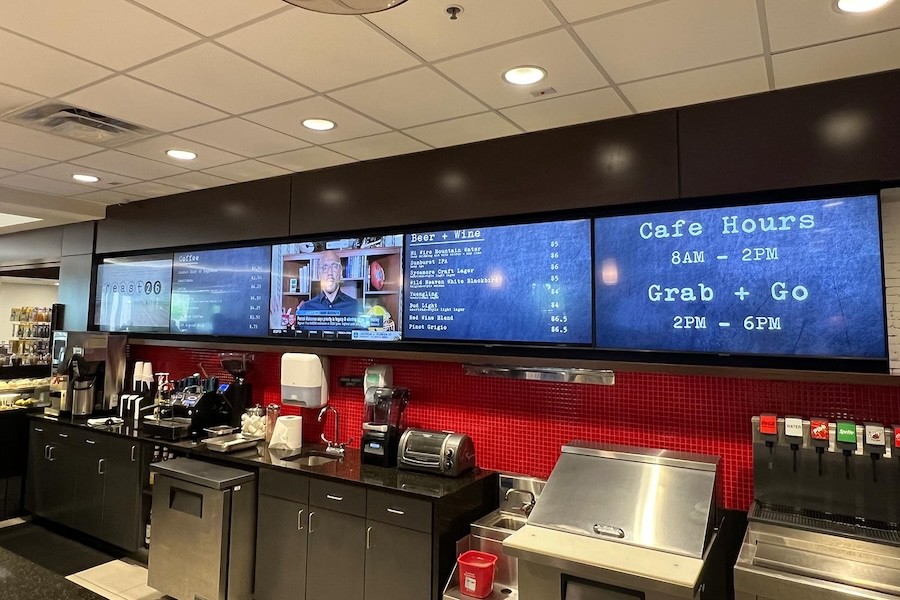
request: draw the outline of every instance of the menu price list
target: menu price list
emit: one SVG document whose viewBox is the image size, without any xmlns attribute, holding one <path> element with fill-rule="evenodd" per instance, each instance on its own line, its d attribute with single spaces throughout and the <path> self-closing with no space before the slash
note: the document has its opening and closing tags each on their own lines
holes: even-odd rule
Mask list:
<svg viewBox="0 0 900 600">
<path fill-rule="evenodd" d="M 592 343 L 590 229 L 588 219 L 561 222 L 422 232 L 407 235 L 405 249 L 405 288 L 406 292 L 404 338 L 425 340 L 588 344 Z"/>
<path fill-rule="evenodd" d="M 171 329 L 172 333 L 218 335 L 253 336 L 268 334 L 267 324 L 271 251 L 269 247 L 255 247 L 222 250 L 178 253 L 175 257 L 173 272 L 173 287 Z"/>
<path fill-rule="evenodd" d="M 595 220 L 595 253 L 597 264 L 596 340 L 599 347 L 626 349 L 830 357 L 881 358 L 886 355 L 877 197 L 865 196 L 606 218 Z"/>
</svg>

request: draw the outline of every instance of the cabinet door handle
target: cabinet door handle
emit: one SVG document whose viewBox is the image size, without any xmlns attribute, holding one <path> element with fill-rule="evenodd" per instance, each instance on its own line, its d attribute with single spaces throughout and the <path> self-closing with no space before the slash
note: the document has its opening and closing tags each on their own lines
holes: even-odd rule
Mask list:
<svg viewBox="0 0 900 600">
<path fill-rule="evenodd" d="M 60 433 L 57 435 L 61 438 L 68 438 L 69 436 L 68 434 Z"/>
<path fill-rule="evenodd" d="M 327 493 L 326 498 L 335 501 L 342 501 L 344 497 L 328 494 Z"/>
<path fill-rule="evenodd" d="M 96 443 L 96 441 L 92 440 L 86 440 L 86 443 L 91 445 L 95 445 Z"/>
<path fill-rule="evenodd" d="M 54 447 L 55 446 L 49 445 L 47 451 L 47 459 L 50 461 L 54 461 L 55 459 L 52 454 L 52 451 L 56 448 Z"/>
<path fill-rule="evenodd" d="M 313 521 L 313 517 L 315 513 L 314 511 L 313 511 L 309 513 L 308 524 L 309 532 L 310 534 L 314 532 L 312 525 Z"/>
<path fill-rule="evenodd" d="M 105 459 L 99 459 L 98 462 L 98 475 L 104 475 L 105 473 Z"/>
<path fill-rule="evenodd" d="M 49 445 L 45 445 L 44 458 L 48 460 L 49 460 L 49 453 L 50 445 L 48 444 Z"/>
<path fill-rule="evenodd" d="M 35 427 L 34 430 L 36 432 L 43 433 L 44 431 L 44 429 L 37 427 Z"/>
<path fill-rule="evenodd" d="M 397 509 L 389 508 L 387 510 L 389 513 L 402 516 L 405 515 L 405 511 Z"/>
<path fill-rule="evenodd" d="M 372 527 L 368 527 L 366 533 L 366 548 L 367 550 L 371 549 L 371 533 L 373 528 Z"/>
<path fill-rule="evenodd" d="M 136 462 L 136 449 L 138 448 L 134 444 L 131 448 L 131 462 Z"/>
<path fill-rule="evenodd" d="M 303 509 L 302 509 L 298 511 L 297 522 L 297 530 L 299 531 L 303 531 L 302 518 L 304 511 Z"/>
</svg>

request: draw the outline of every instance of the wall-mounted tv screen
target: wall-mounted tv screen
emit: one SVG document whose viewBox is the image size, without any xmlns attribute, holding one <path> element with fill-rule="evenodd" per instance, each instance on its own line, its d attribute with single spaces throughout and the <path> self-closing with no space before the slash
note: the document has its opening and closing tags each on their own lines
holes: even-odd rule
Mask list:
<svg viewBox="0 0 900 600">
<path fill-rule="evenodd" d="M 406 237 L 406 314 L 405 339 L 452 341 L 520 342 L 562 344 L 590 344 L 592 340 L 592 305 L 590 220 L 567 221 L 412 233 Z"/>
<path fill-rule="evenodd" d="M 601 348 L 782 356 L 883 359 L 886 355 L 882 265 L 878 199 L 872 195 L 605 218 L 595 219 L 596 345 Z"/>
<path fill-rule="evenodd" d="M 186 334 L 240 336 L 263 336 L 268 334 L 269 290 L 271 246 L 204 251 L 177 252 L 174 257 L 170 329 L 171 333 Z"/>
<path fill-rule="evenodd" d="M 402 307 L 403 276 L 401 266 L 402 234 L 376 237 L 347 238 L 328 241 L 299 242 L 273 246 L 271 261 L 271 298 L 269 316 L 269 328 L 272 335 L 297 338 L 375 341 L 397 341 L 401 338 L 403 316 Z"/>
<path fill-rule="evenodd" d="M 172 255 L 161 256 L 105 259 L 98 267 L 95 300 L 94 323 L 101 331 L 167 333 L 169 329 L 169 318 L 172 284 Z"/>
</svg>

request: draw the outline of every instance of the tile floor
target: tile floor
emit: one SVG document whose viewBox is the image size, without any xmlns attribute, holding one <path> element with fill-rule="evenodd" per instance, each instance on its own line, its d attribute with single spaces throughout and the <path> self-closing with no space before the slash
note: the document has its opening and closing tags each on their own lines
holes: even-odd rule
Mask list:
<svg viewBox="0 0 900 600">
<path fill-rule="evenodd" d="M 127 559 L 111 561 L 89 569 L 67 576 L 66 579 L 110 600 L 160 600 L 168 597 L 147 585 L 147 570 L 144 566 Z"/>
</svg>

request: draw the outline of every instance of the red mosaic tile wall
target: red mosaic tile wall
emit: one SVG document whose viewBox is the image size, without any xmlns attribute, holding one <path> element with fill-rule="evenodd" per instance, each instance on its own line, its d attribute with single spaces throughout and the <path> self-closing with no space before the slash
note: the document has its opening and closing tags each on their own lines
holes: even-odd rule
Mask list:
<svg viewBox="0 0 900 600">
<path fill-rule="evenodd" d="M 747 510 L 753 497 L 750 434 L 750 416 L 764 412 L 900 424 L 900 387 L 795 382 L 617 372 L 614 387 L 505 380 L 464 375 L 461 364 L 420 361 L 382 361 L 332 356 L 330 367 L 330 401 L 341 413 L 341 440 L 355 439 L 351 445 L 358 448 L 363 411 L 362 389 L 338 387 L 339 376 L 362 376 L 368 366 L 377 362 L 393 365 L 395 385 L 409 387 L 411 400 L 406 417 L 407 425 L 467 432 L 476 444 L 479 467 L 547 478 L 555 463 L 562 444 L 577 439 L 713 454 L 721 457 L 719 503 L 726 508 Z M 132 345 L 129 360 L 151 360 L 156 371 L 168 371 L 175 380 L 197 371 L 199 361 L 213 375 L 224 376 L 215 351 Z M 280 403 L 280 353 L 256 353 L 255 367 L 248 379 L 254 387 L 254 400 L 260 404 Z M 322 429 L 316 421 L 317 411 L 303 410 L 305 440 L 316 441 Z M 297 408 L 286 407 L 283 414 L 301 414 Z"/>
</svg>

